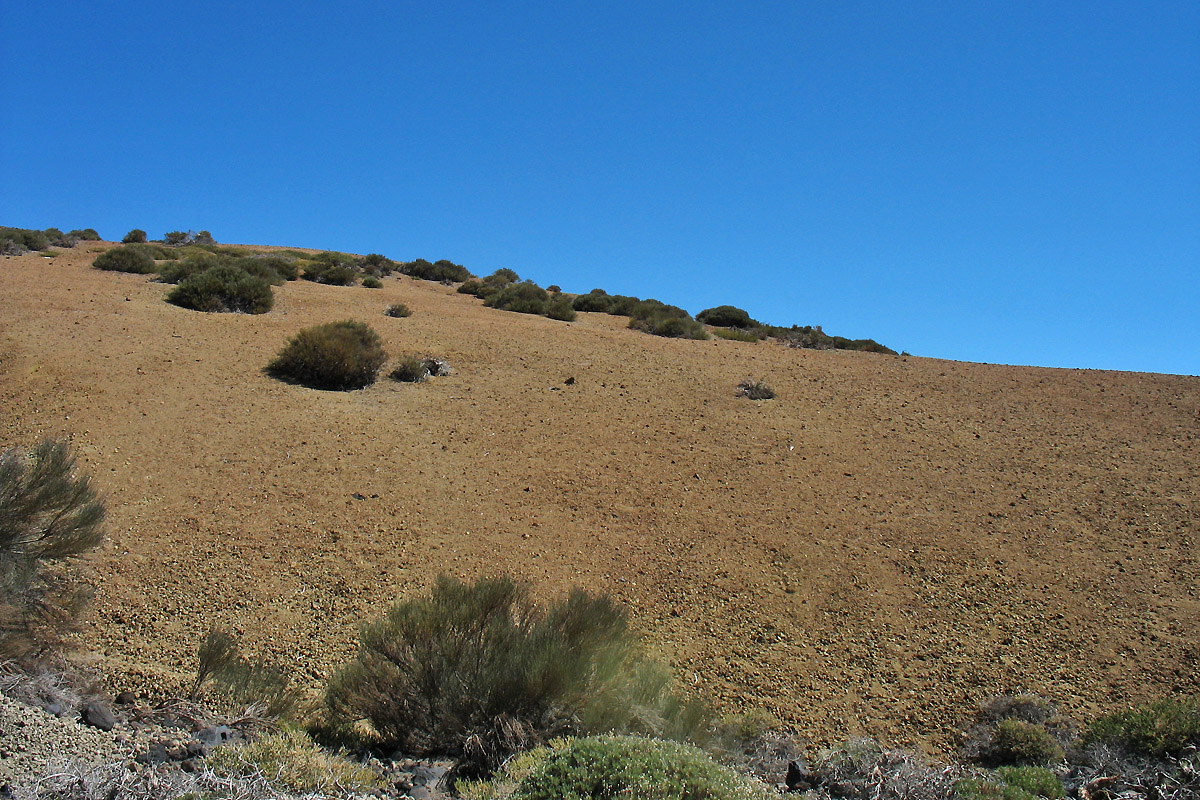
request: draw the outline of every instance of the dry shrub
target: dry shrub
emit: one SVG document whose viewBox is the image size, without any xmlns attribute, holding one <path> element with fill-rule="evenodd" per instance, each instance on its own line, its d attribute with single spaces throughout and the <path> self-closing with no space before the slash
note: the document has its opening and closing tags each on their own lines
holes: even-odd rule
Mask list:
<svg viewBox="0 0 1200 800">
<path fill-rule="evenodd" d="M 775 398 L 775 393 L 773 389 L 761 379 L 746 378 L 738 384 L 734 392 L 738 396 L 754 400 L 766 400 Z"/>
<path fill-rule="evenodd" d="M 315 389 L 336 390 L 350 390 L 362 388 L 373 383 L 387 356 L 378 335 L 364 322 L 343 321 L 315 326 L 302 330 L 289 341 L 267 368 L 269 374 L 279 379 L 298 383 Z"/>
</svg>

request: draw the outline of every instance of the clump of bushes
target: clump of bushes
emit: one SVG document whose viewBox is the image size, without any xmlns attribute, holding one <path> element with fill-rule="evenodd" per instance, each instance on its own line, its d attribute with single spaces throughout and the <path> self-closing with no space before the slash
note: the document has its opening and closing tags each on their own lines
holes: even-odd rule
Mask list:
<svg viewBox="0 0 1200 800">
<path fill-rule="evenodd" d="M 385 315 L 394 318 L 404 318 L 412 315 L 412 311 L 406 304 L 400 303 L 396 303 L 388 306 L 385 310 Z"/>
<path fill-rule="evenodd" d="M 140 274 L 149 274 L 155 272 L 155 263 L 153 258 L 143 250 L 133 247 L 125 246 L 108 250 L 97 257 L 93 263 L 94 268 L 104 270 Z"/>
<path fill-rule="evenodd" d="M 58 634 L 69 627 L 87 598 L 85 593 L 74 588 L 69 564 L 99 545 L 103 538 L 104 506 L 87 477 L 76 474 L 74 459 L 65 443 L 46 439 L 28 454 L 11 449 L 0 454 L 0 657 L 11 658 L 56 640 Z"/>
<path fill-rule="evenodd" d="M 1085 743 L 1100 742 L 1138 754 L 1159 758 L 1177 756 L 1190 746 L 1200 747 L 1200 696 L 1187 698 L 1164 698 L 1145 705 L 1103 716 L 1089 724 L 1082 735 Z"/>
<path fill-rule="evenodd" d="M 198 232 L 190 231 L 172 231 L 165 233 L 161 241 L 168 247 L 181 247 L 190 245 L 209 246 L 215 245 L 216 241 L 210 232 L 203 230 Z"/>
<path fill-rule="evenodd" d="M 518 283 L 507 283 L 502 287 L 485 295 L 484 306 L 520 313 L 540 315 L 563 321 L 573 321 L 576 317 L 576 313 L 568 300 L 561 296 L 551 296 L 547 291 L 531 281 L 526 280 Z M 493 276 L 483 281 L 485 287 Z"/>
<path fill-rule="evenodd" d="M 366 720 L 382 745 L 420 754 L 444 753 L 463 760 L 463 773 L 487 774 L 513 753 L 565 734 L 607 731 L 625 731 L 676 737 L 702 734 L 707 717 L 703 707 L 682 700 L 673 690 L 668 670 L 646 657 L 639 637 L 629 627 L 627 613 L 607 597 L 575 590 L 564 600 L 542 609 L 533 603 L 528 587 L 507 578 L 483 578 L 472 584 L 442 575 L 429 596 L 399 601 L 383 618 L 362 627 L 358 658 L 335 675 L 327 690 L 326 699 L 333 726 L 343 729 Z"/>
<path fill-rule="evenodd" d="M 346 286 L 356 284 L 359 278 L 359 270 L 353 257 L 346 254 L 333 252 L 323 252 L 311 257 L 310 261 L 306 263 L 301 277 L 306 280 L 328 285 Z"/>
<path fill-rule="evenodd" d="M 372 253 L 364 257 L 360 263 L 360 267 L 366 275 L 377 278 L 389 275 L 396 270 L 399 265 L 394 261 L 380 254 Z"/>
<path fill-rule="evenodd" d="M 374 382 L 387 357 L 377 334 L 365 323 L 350 320 L 320 325 L 304 329 L 289 341 L 267 368 L 269 374 L 280 379 L 297 383 L 316 389 L 335 390 L 350 390 L 362 388 Z"/>
<path fill-rule="evenodd" d="M 647 299 L 637 303 L 630 312 L 630 328 L 659 336 L 670 338 L 707 339 L 708 335 L 703 326 L 691 317 L 684 309 L 652 299 Z"/>
<path fill-rule="evenodd" d="M 425 381 L 430 376 L 430 371 L 425 359 L 419 356 L 410 354 L 400 356 L 395 367 L 389 376 L 392 380 L 400 382 L 416 383 Z"/>
<path fill-rule="evenodd" d="M 441 260 L 431 263 L 423 259 L 418 259 L 401 265 L 401 272 L 414 278 L 425 280 L 452 283 L 464 282 L 473 276 L 464 266 L 455 264 L 447 260 Z"/>
<path fill-rule="evenodd" d="M 253 314 L 266 313 L 272 307 L 274 298 L 270 285 L 265 280 L 231 264 L 222 264 L 191 275 L 183 279 L 166 297 L 167 301 L 184 308 L 207 312 L 229 312 Z"/>
<path fill-rule="evenodd" d="M 102 236 L 93 228 L 86 229 L 76 229 L 68 232 L 68 236 L 80 241 L 100 241 Z"/>
<path fill-rule="evenodd" d="M 50 240 L 46 233 L 38 230 L 0 227 L 0 253 L 7 255 L 18 255 L 30 251 L 43 251 L 51 246 Z"/>
<path fill-rule="evenodd" d="M 500 292 L 510 285 L 519 282 L 519 276 L 514 270 L 503 268 L 497 270 L 491 275 L 481 279 L 477 278 L 468 279 L 458 288 L 458 292 L 475 296 L 486 301 L 490 297 Z"/>
<path fill-rule="evenodd" d="M 1064 745 L 1069 744 L 1074 737 L 1072 724 L 1046 700 L 1030 694 L 996 696 L 982 704 L 967 732 L 963 752 L 966 757 L 989 767 L 1010 766 L 1043 766 L 1063 760 L 1065 753 Z"/>
<path fill-rule="evenodd" d="M 955 797 L 955 785 L 965 772 L 960 769 L 931 764 L 920 755 L 906 751 L 886 749 L 873 739 L 854 739 L 839 747 L 822 752 L 813 765 L 811 779 L 832 797 L 871 800 L 878 798 L 914 798 L 948 800 Z"/>
<path fill-rule="evenodd" d="M 754 400 L 765 400 L 774 399 L 776 395 L 773 389 L 761 379 L 746 378 L 738 384 L 735 390 L 736 396 L 744 397 Z"/>
<path fill-rule="evenodd" d="M 143 243 L 147 243 L 147 232 L 141 229 L 131 229 L 122 239 L 122 243 L 126 244 Z"/>
<path fill-rule="evenodd" d="M 682 798 L 712 800 L 765 800 L 769 795 L 730 769 L 718 764 L 696 747 L 675 742 L 629 736 L 600 735 L 566 740 L 530 752 L 506 764 L 502 773 L 488 783 L 458 783 L 458 792 L 468 800 L 561 800 L 566 797 L 608 800 L 631 797 L 641 800 L 678 800 Z"/>
</svg>

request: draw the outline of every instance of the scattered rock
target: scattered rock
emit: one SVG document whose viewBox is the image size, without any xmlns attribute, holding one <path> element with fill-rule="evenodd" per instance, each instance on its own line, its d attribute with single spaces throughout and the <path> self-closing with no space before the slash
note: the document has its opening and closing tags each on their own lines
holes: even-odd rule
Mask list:
<svg viewBox="0 0 1200 800">
<path fill-rule="evenodd" d="M 106 704 L 98 701 L 88 702 L 82 711 L 81 718 L 85 724 L 103 731 L 111 731 L 117 723 L 116 717 Z"/>
</svg>

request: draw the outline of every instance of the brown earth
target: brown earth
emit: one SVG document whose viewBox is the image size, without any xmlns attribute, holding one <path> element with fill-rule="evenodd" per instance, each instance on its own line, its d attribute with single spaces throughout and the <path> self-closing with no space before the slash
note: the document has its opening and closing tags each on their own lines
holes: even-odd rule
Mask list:
<svg viewBox="0 0 1200 800">
<path fill-rule="evenodd" d="M 681 677 L 726 710 L 763 707 L 793 723 L 817 744 L 861 733 L 936 749 L 953 747 L 956 727 L 980 699 L 1019 688 L 1039 692 L 1080 716 L 1200 685 L 1200 611 L 1197 521 L 1200 517 L 1200 378 L 997 366 L 867 354 L 795 350 L 773 343 L 665 340 L 628 330 L 624 319 L 588 313 L 572 324 L 488 309 L 449 286 L 389 277 L 380 291 L 292 282 L 276 290 L 277 308 L 263 316 L 202 314 L 167 305 L 163 283 L 89 268 L 100 244 L 86 243 L 47 260 L 35 254 L 0 259 L 0 446 L 29 446 L 44 436 L 66 436 L 108 497 L 110 539 L 94 563 L 99 596 L 82 639 L 115 688 L 174 690 L 189 682 L 197 644 L 212 625 L 239 631 L 247 648 L 290 664 L 312 688 L 352 653 L 358 626 L 399 596 L 426 590 L 439 570 L 461 576 L 506 572 L 529 580 L 547 597 L 575 585 L 611 593 L 625 603 Z M 356 393 L 318 392 L 272 380 L 261 369 L 302 326 L 347 318 L 368 321 L 392 353 L 417 352 L 446 357 L 457 372 L 419 386 L 381 381 Z M 766 378 L 779 399 L 756 403 L 733 395 L 734 384 L 747 375 Z M 384 317 L 384 306 L 402 300 L 416 312 L 407 320 Z"/>
</svg>

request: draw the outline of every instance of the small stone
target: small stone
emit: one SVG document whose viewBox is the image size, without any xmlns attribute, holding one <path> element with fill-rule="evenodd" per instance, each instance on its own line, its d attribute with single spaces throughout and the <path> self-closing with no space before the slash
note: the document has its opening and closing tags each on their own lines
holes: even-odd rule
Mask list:
<svg viewBox="0 0 1200 800">
<path fill-rule="evenodd" d="M 81 715 L 81 719 L 85 724 L 103 731 L 111 731 L 115 726 L 117 721 L 111 710 L 105 704 L 93 701 L 85 706 Z"/>
<path fill-rule="evenodd" d="M 116 696 L 116 703 L 123 705 L 130 705 L 136 703 L 137 699 L 136 695 L 132 691 L 123 691 Z"/>
</svg>

